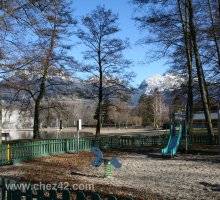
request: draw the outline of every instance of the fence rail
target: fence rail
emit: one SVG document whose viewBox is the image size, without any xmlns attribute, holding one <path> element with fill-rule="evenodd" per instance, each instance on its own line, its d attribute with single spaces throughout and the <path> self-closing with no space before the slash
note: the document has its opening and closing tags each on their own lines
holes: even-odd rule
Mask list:
<svg viewBox="0 0 220 200">
<path fill-rule="evenodd" d="M 196 135 L 196 134 L 191 137 L 191 142 L 192 144 L 205 145 L 217 145 L 219 144 L 218 135 L 216 135 L 213 137 L 212 137 L 209 135 Z"/>
<path fill-rule="evenodd" d="M 71 191 L 67 189 L 65 190 L 55 190 L 37 189 L 39 190 L 34 189 L 33 184 L 19 182 L 15 182 L 12 180 L 6 180 L 2 177 L 0 188 L 1 186 L 1 200 L 20 200 L 25 198 L 27 200 L 34 200 L 32 199 L 42 200 L 84 200 L 88 199 L 93 200 L 100 200 L 104 199 L 113 200 L 118 200 L 122 198 L 117 198 L 116 196 L 110 195 L 102 195 L 98 193 L 93 192 L 75 191 Z M 133 198 L 126 198 L 126 200 L 133 200 Z"/>
<path fill-rule="evenodd" d="M 46 156 L 48 155 L 69 152 L 83 151 L 90 150 L 92 146 L 98 146 L 102 148 L 122 149 L 125 148 L 136 148 L 145 147 L 164 146 L 168 143 L 169 135 L 165 134 L 164 135 L 150 136 L 139 135 L 133 136 L 106 136 L 97 138 L 91 137 L 80 138 L 79 143 L 79 149 L 77 139 L 59 139 L 36 141 L 29 141 L 7 144 L 2 144 L 0 147 L 0 165 L 13 164 L 17 163 L 34 158 Z M 48 200 L 69 200 L 71 195 L 70 191 L 62 191 L 57 193 L 56 191 L 43 191 L 39 190 L 37 193 L 30 190 L 23 191 L 19 190 L 7 190 L 2 183 L 2 200 L 18 200 L 23 198 L 24 196 L 26 200 L 31 200 L 34 198 Z M 193 135 L 188 139 L 189 144 L 206 145 L 218 145 L 219 143 L 218 136 L 212 137 L 205 135 Z M 100 194 L 95 193 L 89 194 L 82 192 L 75 193 L 74 199 L 79 200 L 91 199 L 92 200 L 101 200 Z M 108 196 L 110 197 L 104 199 L 113 200 L 117 200 L 117 198 L 113 196 Z M 185 146 L 185 140 L 184 135 L 182 139 L 180 145 Z"/>
<path fill-rule="evenodd" d="M 164 133 L 163 135 L 151 136 L 140 135 L 130 136 L 105 136 L 97 138 L 95 137 L 88 137 L 80 138 L 79 143 L 79 149 L 77 149 L 77 139 L 54 139 L 38 141 L 28 141 L 9 144 L 2 144 L 0 147 L 0 165 L 4 165 L 13 163 L 14 164 L 18 163 L 25 160 L 29 160 L 32 158 L 42 157 L 47 155 L 63 153 L 68 152 L 72 152 L 90 150 L 92 146 L 98 146 L 104 148 L 120 149 L 127 148 L 149 147 L 158 146 L 165 146 L 170 136 Z M 189 144 L 206 145 L 218 145 L 219 143 L 218 136 L 211 137 L 208 135 L 192 135 L 188 140 Z M 185 138 L 183 135 L 180 145 L 185 146 Z"/>
<path fill-rule="evenodd" d="M 8 164 L 8 163 L 11 158 L 9 157 L 11 153 L 12 152 L 8 152 L 10 151 L 10 146 L 6 144 L 2 144 L 0 147 L 0 163 L 1 165 L 5 165 Z"/>
</svg>

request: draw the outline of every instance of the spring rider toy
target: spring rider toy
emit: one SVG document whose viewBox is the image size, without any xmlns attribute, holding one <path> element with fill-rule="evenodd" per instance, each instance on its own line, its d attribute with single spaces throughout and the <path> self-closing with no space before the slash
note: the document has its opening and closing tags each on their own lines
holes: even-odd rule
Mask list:
<svg viewBox="0 0 220 200">
<path fill-rule="evenodd" d="M 96 160 L 95 160 L 91 163 L 93 167 L 98 167 L 102 165 L 102 163 L 104 163 L 104 167 L 105 173 L 104 177 L 107 178 L 111 178 L 112 176 L 112 166 L 114 166 L 116 168 L 121 168 L 122 164 L 118 161 L 116 157 L 112 157 L 112 159 L 108 160 L 110 159 L 104 159 L 103 155 L 101 151 L 98 147 L 92 147 L 91 149 L 93 153 L 97 156 Z"/>
</svg>

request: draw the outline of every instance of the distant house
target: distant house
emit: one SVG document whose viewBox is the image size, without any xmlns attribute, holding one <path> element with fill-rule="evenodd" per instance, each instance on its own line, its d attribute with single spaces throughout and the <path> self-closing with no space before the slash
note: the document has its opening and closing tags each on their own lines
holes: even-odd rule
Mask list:
<svg viewBox="0 0 220 200">
<path fill-rule="evenodd" d="M 193 125 L 193 127 L 196 128 L 206 128 L 207 123 L 205 119 L 205 115 L 203 110 L 203 106 L 201 101 L 199 101 L 194 104 Z M 213 128 L 217 128 L 218 126 L 218 104 L 219 103 L 217 100 L 213 99 L 210 102 L 210 109 L 212 122 Z"/>
<path fill-rule="evenodd" d="M 207 123 L 206 124 L 205 116 L 203 111 L 197 111 L 199 112 L 195 112 L 193 115 L 193 127 L 196 128 L 205 128 Z M 213 128 L 217 128 L 218 126 L 218 112 L 216 111 L 217 112 L 212 112 L 211 115 L 212 122 Z"/>
</svg>

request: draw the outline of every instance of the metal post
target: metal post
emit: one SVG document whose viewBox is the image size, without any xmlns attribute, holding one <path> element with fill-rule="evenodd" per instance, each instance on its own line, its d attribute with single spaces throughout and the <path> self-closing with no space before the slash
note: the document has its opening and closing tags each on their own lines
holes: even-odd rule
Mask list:
<svg viewBox="0 0 220 200">
<path fill-rule="evenodd" d="M 79 129 L 77 127 L 77 152 L 79 152 Z"/>
<path fill-rule="evenodd" d="M 184 126 L 185 126 L 184 130 L 185 134 L 185 150 L 187 154 L 188 152 L 188 122 L 189 118 L 188 113 L 188 102 L 185 106 L 185 115 L 184 120 L 185 118 L 184 122 Z"/>
<path fill-rule="evenodd" d="M 11 158 L 11 149 L 10 144 L 7 144 L 7 161 L 10 162 Z"/>
<path fill-rule="evenodd" d="M 188 152 L 188 135 L 187 134 L 188 124 L 186 120 L 186 117 L 185 119 L 185 131 L 184 129 L 185 133 L 185 150 L 187 154 Z"/>
</svg>

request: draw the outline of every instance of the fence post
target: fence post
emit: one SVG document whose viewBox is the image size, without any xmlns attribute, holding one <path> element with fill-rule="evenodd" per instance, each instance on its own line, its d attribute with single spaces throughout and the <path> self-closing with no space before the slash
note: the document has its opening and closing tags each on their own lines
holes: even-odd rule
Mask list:
<svg viewBox="0 0 220 200">
<path fill-rule="evenodd" d="M 7 160 L 10 164 L 11 160 L 11 148 L 10 144 L 7 144 Z"/>
<path fill-rule="evenodd" d="M 32 189 L 30 188 L 29 187 L 26 191 L 26 200 L 32 200 Z"/>
<path fill-rule="evenodd" d="M 77 191 L 77 196 L 76 200 L 86 200 L 86 196 L 85 196 L 84 192 L 80 191 L 78 193 Z"/>
<path fill-rule="evenodd" d="M 69 150 L 69 141 L 70 140 L 66 139 L 65 146 L 65 152 L 67 153 Z"/>
<path fill-rule="evenodd" d="M 92 200 L 101 200 L 101 198 L 99 194 L 97 193 L 93 193 L 92 196 Z"/>
<path fill-rule="evenodd" d="M 107 199 L 110 200 L 116 200 L 118 199 L 114 196 L 112 195 Z"/>
<path fill-rule="evenodd" d="M 70 200 L 70 194 L 69 190 L 64 190 L 62 195 L 62 199 L 65 200 Z"/>
<path fill-rule="evenodd" d="M 57 198 L 57 192 L 54 190 L 50 190 L 49 193 L 49 199 L 52 200 L 56 200 Z"/>
<path fill-rule="evenodd" d="M 6 194 L 5 181 L 3 177 L 2 179 L 2 184 L 1 182 L 2 192 L 2 199 L 5 200 L 5 195 L 6 197 L 5 193 Z"/>
<path fill-rule="evenodd" d="M 11 190 L 13 191 L 9 190 L 7 191 L 12 194 L 12 200 L 20 200 L 21 196 L 21 191 L 19 190 L 13 190 L 15 191 Z"/>
<path fill-rule="evenodd" d="M 40 190 L 37 190 L 37 199 L 40 200 L 44 200 L 45 199 L 44 196 L 44 191 L 42 189 L 38 189 Z"/>
</svg>

